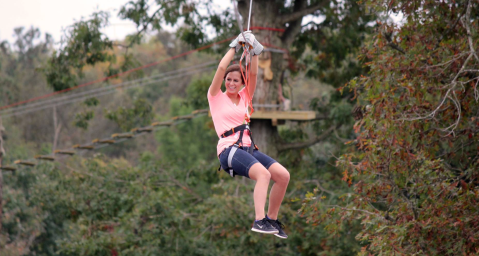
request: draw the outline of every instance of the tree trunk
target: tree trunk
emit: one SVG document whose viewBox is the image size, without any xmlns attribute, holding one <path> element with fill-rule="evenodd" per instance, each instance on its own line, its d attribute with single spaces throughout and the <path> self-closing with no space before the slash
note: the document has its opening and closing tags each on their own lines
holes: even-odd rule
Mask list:
<svg viewBox="0 0 479 256">
<path fill-rule="evenodd" d="M 285 32 L 280 32 L 268 30 L 260 30 L 254 31 L 256 37 L 266 48 L 271 45 L 285 49 L 290 48 L 296 35 L 300 33 L 302 17 L 294 21 L 288 23 L 287 28 L 283 22 L 284 16 L 280 14 L 280 6 L 278 1 L 264 0 L 255 0 L 252 8 L 251 27 L 257 26 L 281 29 L 285 29 Z M 258 81 L 252 104 L 278 104 L 278 94 L 277 87 L 280 82 L 280 77 L 286 66 L 284 58 L 284 54 L 273 52 L 263 52 L 260 56 L 260 60 L 271 59 L 271 69 L 273 73 L 272 81 L 264 78 L 264 70 L 260 68 L 258 75 Z M 275 159 L 278 155 L 278 147 L 281 142 L 278 132 L 277 127 L 272 125 L 272 120 L 252 120 L 251 126 L 255 142 L 260 147 L 261 151 L 269 155 Z M 239 1 L 238 6 L 239 11 L 243 19 L 243 28 L 247 29 L 249 9 L 249 1 Z M 295 6 L 295 11 L 300 10 L 306 6 L 307 1 L 300 0 L 296 0 L 294 4 Z"/>
<path fill-rule="evenodd" d="M 3 213 L 3 172 L 4 171 L 0 170 L 0 233 L 2 229 Z M 0 166 L 2 166 L 2 162 L 4 154 L 5 154 L 3 139 L 3 134 L 4 130 L 5 130 L 3 126 L 1 116 L 0 118 Z"/>
</svg>

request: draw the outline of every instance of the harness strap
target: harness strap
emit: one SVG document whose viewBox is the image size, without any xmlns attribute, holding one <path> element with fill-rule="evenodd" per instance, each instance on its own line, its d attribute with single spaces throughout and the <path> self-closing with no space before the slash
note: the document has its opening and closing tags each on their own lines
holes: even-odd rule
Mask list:
<svg viewBox="0 0 479 256">
<path fill-rule="evenodd" d="M 242 125 L 235 127 L 225 132 L 219 137 L 224 138 L 234 134 L 235 133 L 239 131 L 244 131 L 245 129 L 251 132 L 249 126 L 246 124 L 242 124 Z"/>
<path fill-rule="evenodd" d="M 232 166 L 232 162 L 234 154 L 235 154 L 239 147 L 235 144 L 232 147 L 232 148 L 228 156 L 228 166 L 229 172 L 231 177 L 234 177 L 234 174 Z"/>
<path fill-rule="evenodd" d="M 228 137 L 236 132 L 240 131 L 240 135 L 238 139 L 231 147 L 232 147 L 228 155 L 228 167 L 226 171 L 228 171 L 231 177 L 234 177 L 236 173 L 234 171 L 232 167 L 232 162 L 234 155 L 238 149 L 243 147 L 242 140 L 244 131 L 247 130 L 249 131 L 251 141 L 251 145 L 248 151 L 249 154 L 253 155 L 253 150 L 258 148 L 254 143 L 253 139 L 249 125 L 245 124 L 238 126 L 231 129 L 231 130 L 227 131 L 220 136 L 222 138 Z M 218 172 L 221 168 L 221 164 L 218 170 Z"/>
</svg>

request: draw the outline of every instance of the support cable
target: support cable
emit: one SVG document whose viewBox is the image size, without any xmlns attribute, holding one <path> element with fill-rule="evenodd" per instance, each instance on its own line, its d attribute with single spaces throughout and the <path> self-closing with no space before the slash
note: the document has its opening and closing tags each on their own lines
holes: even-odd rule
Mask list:
<svg viewBox="0 0 479 256">
<path fill-rule="evenodd" d="M 21 115 L 34 112 L 41 110 L 72 103 L 82 101 L 92 97 L 98 97 L 107 95 L 116 92 L 115 90 L 107 90 L 93 95 L 89 95 L 81 97 L 76 97 L 72 99 L 51 103 L 42 106 L 27 108 L 29 109 L 21 110 L 16 112 L 8 113 L 1 116 L 3 117 L 8 117 Z M 136 87 L 143 86 L 169 80 L 171 79 L 183 77 L 186 75 L 195 74 L 200 72 L 214 69 L 214 65 L 209 67 L 205 67 L 200 69 L 184 72 L 178 73 L 177 74 L 161 78 L 138 84 L 132 84 L 128 86 L 122 87 L 127 89 Z"/>
</svg>

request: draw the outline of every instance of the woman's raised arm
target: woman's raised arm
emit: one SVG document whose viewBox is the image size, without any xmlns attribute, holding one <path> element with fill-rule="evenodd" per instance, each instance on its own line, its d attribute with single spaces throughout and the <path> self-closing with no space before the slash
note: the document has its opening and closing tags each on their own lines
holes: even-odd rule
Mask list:
<svg viewBox="0 0 479 256">
<path fill-rule="evenodd" d="M 214 96 L 221 90 L 221 86 L 224 78 L 225 72 L 228 66 L 234 57 L 235 53 L 235 48 L 230 48 L 229 50 L 222 59 L 219 64 L 216 72 L 212 82 L 209 89 L 211 95 Z"/>
</svg>

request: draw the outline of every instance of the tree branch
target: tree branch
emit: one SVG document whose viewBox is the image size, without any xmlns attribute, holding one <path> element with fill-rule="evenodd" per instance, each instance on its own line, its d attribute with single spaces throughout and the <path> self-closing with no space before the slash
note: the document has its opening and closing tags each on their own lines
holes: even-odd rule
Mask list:
<svg viewBox="0 0 479 256">
<path fill-rule="evenodd" d="M 140 36 L 148 27 L 149 24 L 153 21 L 155 17 L 163 8 L 161 5 L 149 18 L 148 21 L 145 22 L 141 25 L 143 25 L 142 29 L 137 32 L 135 36 L 131 39 L 129 44 L 127 46 L 123 45 L 126 49 L 126 54 L 128 53 L 128 49 L 133 46 L 135 42 Z"/>
<path fill-rule="evenodd" d="M 383 36 L 385 37 L 388 42 L 388 44 L 387 45 L 392 48 L 402 53 L 402 54 L 406 54 L 407 53 L 396 44 L 394 43 L 393 42 L 391 36 L 393 35 L 390 33 L 383 32 Z"/>
<path fill-rule="evenodd" d="M 327 3 L 330 3 L 327 1 L 323 1 L 322 3 L 307 7 L 304 9 L 296 11 L 292 13 L 282 15 L 280 18 L 280 23 L 283 24 L 299 20 L 305 16 L 306 15 L 314 13 L 314 12 L 322 7 Z"/>
<path fill-rule="evenodd" d="M 471 52 L 478 61 L 479 61 L 479 57 L 474 47 L 474 44 L 472 39 L 472 35 L 470 27 L 470 23 L 471 7 L 472 4 L 469 1 L 466 10 L 466 15 L 463 19 L 463 24 L 466 28 L 467 31 L 468 41 L 470 48 Z"/>
<path fill-rule="evenodd" d="M 467 10 L 470 3 L 470 1 L 469 0 L 466 4 L 466 8 L 464 8 L 463 12 L 459 15 L 454 23 L 446 30 L 442 33 L 437 43 L 435 48 L 438 48 L 440 46 L 440 42 L 442 42 L 442 41 L 446 35 L 452 31 L 456 26 L 462 17 L 463 17 Z"/>
<path fill-rule="evenodd" d="M 304 142 L 299 142 L 286 144 L 278 146 L 278 150 L 279 152 L 292 149 L 299 149 L 311 146 L 315 144 L 320 142 L 328 137 L 334 130 L 339 128 L 342 125 L 335 125 L 337 126 L 332 126 L 329 128 L 319 136 L 311 140 Z"/>
</svg>

